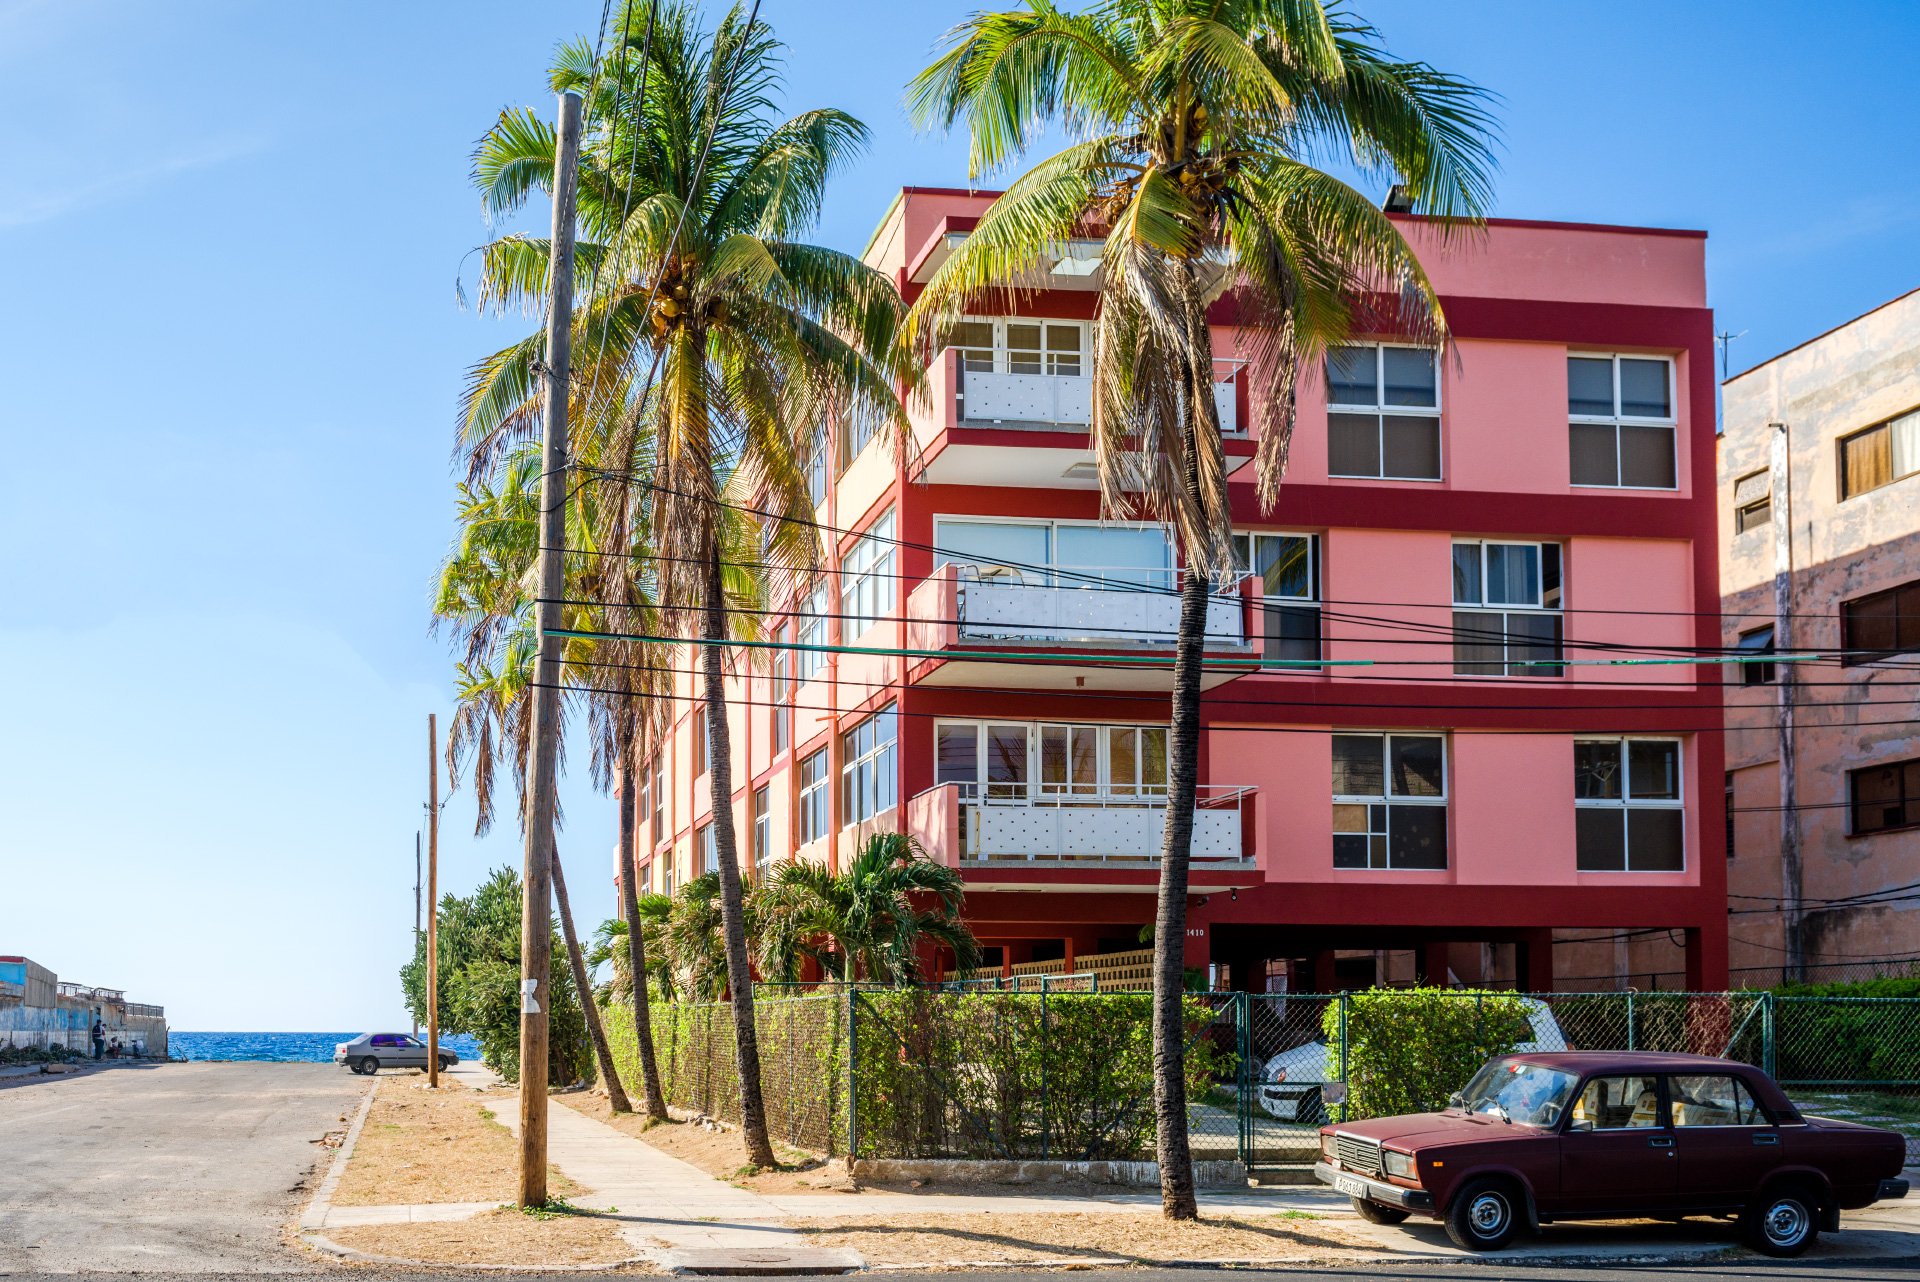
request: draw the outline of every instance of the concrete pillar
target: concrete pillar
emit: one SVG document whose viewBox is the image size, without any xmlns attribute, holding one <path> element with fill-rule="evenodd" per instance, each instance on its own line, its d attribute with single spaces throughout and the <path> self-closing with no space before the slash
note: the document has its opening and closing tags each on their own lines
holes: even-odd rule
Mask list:
<svg viewBox="0 0 1920 1282">
<path fill-rule="evenodd" d="M 1322 949 L 1314 952 L 1311 957 L 1312 982 L 1312 991 L 1321 994 L 1335 993 L 1337 987 L 1336 954 L 1334 949 Z"/>
<path fill-rule="evenodd" d="M 1422 984 L 1437 987 L 1448 987 L 1449 955 L 1449 945 L 1444 942 L 1429 942 L 1420 946 L 1416 952 L 1417 977 Z"/>
<path fill-rule="evenodd" d="M 1554 964 L 1552 930 L 1549 926 L 1525 930 L 1517 948 L 1516 983 L 1520 991 L 1544 993 L 1554 991 Z"/>
</svg>

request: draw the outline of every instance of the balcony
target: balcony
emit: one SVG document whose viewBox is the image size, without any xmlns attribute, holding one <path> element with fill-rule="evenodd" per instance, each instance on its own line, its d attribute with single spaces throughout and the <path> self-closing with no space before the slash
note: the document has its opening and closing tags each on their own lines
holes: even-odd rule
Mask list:
<svg viewBox="0 0 1920 1282">
<path fill-rule="evenodd" d="M 969 425 L 1002 425 L 1085 428 L 1092 422 L 1092 379 L 1086 376 L 996 372 L 968 369 L 961 372 L 956 398 L 959 403 L 959 422 Z M 1227 367 L 1228 373 L 1214 383 L 1214 399 L 1223 435 L 1239 435 L 1238 390 L 1239 362 L 1216 361 L 1216 365 Z"/>
<path fill-rule="evenodd" d="M 1004 566 L 946 563 L 915 587 L 907 602 L 908 649 L 968 652 L 951 659 L 930 657 L 917 660 L 908 678 L 916 683 L 937 685 L 990 684 L 1025 688 L 1170 689 L 1172 648 L 1178 634 L 1180 599 L 1175 593 L 1128 581 L 1144 576 L 1140 569 L 1071 568 L 1050 574 Z M 1246 627 L 1246 599 L 1239 594 L 1222 594 L 1208 600 L 1206 649 L 1244 659 L 1252 655 Z M 1029 648 L 1063 646 L 1116 651 L 1110 663 L 1035 664 Z M 1231 679 L 1237 672 L 1208 671 L 1201 680 L 1206 689 Z M 1126 667 L 1127 651 L 1153 653 L 1153 661 Z M 1005 662 L 982 656 L 980 652 L 1009 646 Z M 1146 571 L 1174 583 L 1179 571 Z"/>
<path fill-rule="evenodd" d="M 924 791 L 907 802 L 906 827 L 935 860 L 950 866 L 989 873 L 1028 871 L 1082 873 L 1092 871 L 1157 870 L 1163 845 L 1166 799 L 1162 796 L 1040 793 L 1031 786 L 948 783 Z M 1196 882 L 1251 885 L 1253 787 L 1211 785 L 1198 788 L 1191 852 L 1192 873 Z"/>
</svg>

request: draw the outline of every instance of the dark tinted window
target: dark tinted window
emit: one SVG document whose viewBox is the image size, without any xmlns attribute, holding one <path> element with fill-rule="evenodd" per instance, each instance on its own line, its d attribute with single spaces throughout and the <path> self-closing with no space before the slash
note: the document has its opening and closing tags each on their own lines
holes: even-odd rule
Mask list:
<svg viewBox="0 0 1920 1282">
<path fill-rule="evenodd" d="M 1868 833 L 1920 824 L 1920 760 L 1911 760 L 1855 770 L 1850 773 L 1853 811 L 1853 832 Z"/>
<path fill-rule="evenodd" d="M 1612 361 L 1606 358 L 1569 357 L 1568 364 L 1569 409 L 1571 415 L 1589 417 L 1611 417 L 1614 413 Z"/>
<path fill-rule="evenodd" d="M 1920 581 L 1842 603 L 1843 643 L 1847 651 L 1862 652 L 1848 655 L 1842 662 L 1850 666 L 1873 662 L 1889 653 L 1920 649 Z"/>
</svg>

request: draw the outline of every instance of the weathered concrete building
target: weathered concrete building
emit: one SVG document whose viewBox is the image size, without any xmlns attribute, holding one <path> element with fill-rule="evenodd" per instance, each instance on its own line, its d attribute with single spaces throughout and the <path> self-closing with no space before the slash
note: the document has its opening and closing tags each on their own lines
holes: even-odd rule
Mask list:
<svg viewBox="0 0 1920 1282">
<path fill-rule="evenodd" d="M 1772 982 L 1783 968 L 1816 980 L 1860 977 L 1920 956 L 1920 916 L 1909 888 L 1920 879 L 1920 734 L 1915 705 L 1920 682 L 1920 290 L 1916 290 L 1728 380 L 1718 465 L 1724 645 L 1752 650 L 1756 659 L 1727 671 L 1727 834 L 1731 964 L 1736 982 Z M 1832 657 L 1815 662 L 1769 663 L 1765 655 L 1815 652 Z"/>
<path fill-rule="evenodd" d="M 90 1050 L 90 1031 L 96 1018 L 105 1026 L 107 1036 L 144 1055 L 164 1058 L 167 1053 L 167 1027 L 162 1006 L 126 1002 L 124 991 L 60 982 L 54 972 L 22 956 L 0 956 L 0 1046 L 45 1049 L 55 1045 L 78 1051 Z"/>
</svg>

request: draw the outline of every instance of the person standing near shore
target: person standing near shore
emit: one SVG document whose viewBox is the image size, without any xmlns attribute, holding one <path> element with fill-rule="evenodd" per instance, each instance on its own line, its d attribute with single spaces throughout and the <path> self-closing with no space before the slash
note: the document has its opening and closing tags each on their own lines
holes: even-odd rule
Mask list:
<svg viewBox="0 0 1920 1282">
<path fill-rule="evenodd" d="M 91 1037 L 93 1048 L 93 1058 L 97 1060 L 101 1059 L 105 1050 L 105 1027 L 97 1016 L 91 1031 Z"/>
</svg>

